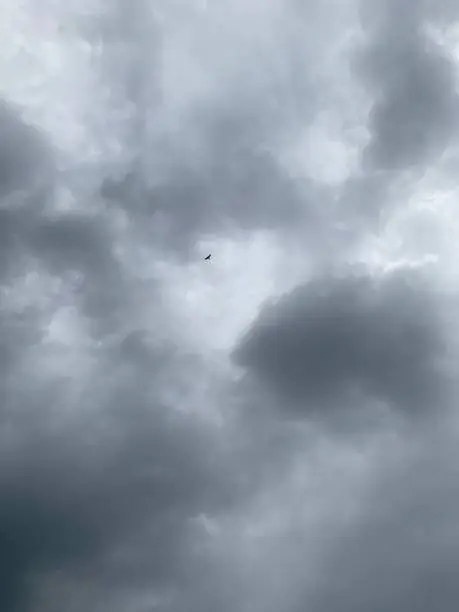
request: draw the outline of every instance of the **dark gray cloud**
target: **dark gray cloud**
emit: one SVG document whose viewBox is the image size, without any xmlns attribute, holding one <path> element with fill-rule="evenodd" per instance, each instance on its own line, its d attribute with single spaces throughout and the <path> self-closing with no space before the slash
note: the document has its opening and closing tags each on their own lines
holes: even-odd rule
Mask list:
<svg viewBox="0 0 459 612">
<path fill-rule="evenodd" d="M 363 5 L 365 31 L 368 43 L 360 58 L 359 66 L 365 81 L 375 93 L 376 99 L 369 118 L 371 140 L 365 154 L 370 166 L 378 170 L 402 170 L 417 167 L 423 169 L 432 161 L 436 159 L 457 136 L 458 119 L 455 65 L 453 61 L 439 45 L 429 38 L 426 30 L 429 14 L 423 10 L 422 4 L 407 0 L 403 2 L 383 1 Z"/>
<path fill-rule="evenodd" d="M 62 181 L 56 166 L 57 152 L 38 129 L 25 123 L 21 118 L 19 110 L 4 101 L 0 106 L 0 135 L 3 145 L 0 163 L 0 283 L 6 287 L 29 272 L 37 265 L 52 274 L 65 279 L 72 275 L 76 278 L 74 297 L 78 298 L 86 314 L 93 319 L 102 332 L 119 323 L 120 311 L 128 307 L 127 282 L 120 265 L 113 251 L 115 238 L 98 199 L 94 194 L 89 195 L 93 210 L 89 212 L 75 211 L 57 212 L 52 209 L 59 196 L 56 188 Z M 77 186 L 69 184 L 69 188 L 74 191 L 75 198 L 81 196 Z"/>
<path fill-rule="evenodd" d="M 407 169 L 423 172 L 455 135 L 456 119 L 453 63 L 422 32 L 423 23 L 452 19 L 454 4 L 371 2 L 362 18 L 366 44 L 360 46 L 346 86 L 358 88 L 355 78 L 363 80 L 374 106 L 368 121 L 370 141 L 356 173 L 338 185 L 321 184 L 306 167 L 298 179 L 282 155 L 301 143 L 322 110 L 337 122 L 349 92 L 342 92 L 349 47 L 341 53 L 348 26 L 355 30 L 353 2 L 304 3 L 267 1 L 262 11 L 244 2 L 220 2 L 199 16 L 185 3 L 136 3 L 135 10 L 120 0 L 98 15 L 72 15 L 59 32 L 63 63 L 75 52 L 76 64 L 64 65 L 77 78 L 87 69 L 94 78 L 94 91 L 75 91 L 68 117 L 82 139 L 63 153 L 52 145 L 66 127 L 47 112 L 48 136 L 24 122 L 18 109 L 6 104 L 0 107 L 0 327 L 0 609 L 9 612 L 137 611 L 188 612 L 218 610 L 345 612 L 349 609 L 446 609 L 455 594 L 451 568 L 458 564 L 453 528 L 455 452 L 433 459 L 444 433 L 431 434 L 421 414 L 437 425 L 455 396 L 445 362 L 451 357 L 454 315 L 447 344 L 442 316 L 455 310 L 425 275 L 402 270 L 376 277 L 338 265 L 339 275 L 320 275 L 262 311 L 233 354 L 247 374 L 241 384 L 228 377 L 221 351 L 195 356 L 184 324 L 175 325 L 175 308 L 197 336 L 208 333 L 205 316 L 195 322 L 186 309 L 199 290 L 217 291 L 204 276 L 173 304 L 151 261 L 158 255 L 166 272 L 171 251 L 189 257 L 198 238 L 267 229 L 302 244 L 304 255 L 341 259 L 346 246 L 369 237 L 369 219 L 402 205 L 408 194 L 397 183 Z M 371 464 L 372 438 L 406 420 L 373 420 L 371 433 L 354 417 L 378 411 L 379 403 L 410 419 L 409 435 L 424 448 L 414 462 L 404 455 L 394 470 L 388 455 Z M 353 493 L 352 468 L 344 467 L 337 485 L 336 466 L 346 443 L 368 469 L 371 485 L 352 520 L 341 522 L 340 510 L 316 501 Z M 336 424 L 346 413 L 359 435 L 315 426 L 317 421 Z M 84 45 L 73 45 L 73 36 L 82 36 L 94 51 L 86 65 Z M 331 507 L 333 529 L 323 528 L 318 513 Z M 56 93 L 44 83 L 43 98 L 52 110 Z M 171 266 L 173 278 L 198 272 Z M 326 440 L 324 458 L 312 457 Z M 312 548 L 308 519 L 316 526 Z M 338 220 L 348 227 L 344 233 L 334 228 Z M 219 278 L 223 291 L 234 291 Z"/>
<path fill-rule="evenodd" d="M 280 158 L 281 143 L 292 141 L 314 121 L 326 92 L 326 84 L 314 82 L 310 67 L 322 57 L 311 41 L 316 40 L 322 45 L 312 24 L 321 20 L 322 14 L 313 7 L 299 21 L 297 6 L 286 5 L 280 16 L 283 28 L 277 27 L 271 37 L 263 29 L 254 36 L 253 43 L 237 32 L 222 31 L 218 13 L 210 10 L 191 21 L 192 25 L 184 35 L 184 48 L 179 47 L 175 57 L 163 43 L 161 28 L 147 12 L 135 25 L 135 34 L 115 19 L 116 45 L 113 33 L 106 46 L 107 61 L 101 62 L 101 73 L 114 85 L 113 103 L 123 106 L 121 89 L 126 92 L 124 104 L 133 104 L 136 110 L 126 133 L 126 141 L 135 153 L 126 168 L 103 180 L 100 193 L 108 200 L 117 203 L 141 220 L 147 236 L 162 221 L 165 227 L 161 244 L 164 249 L 189 254 L 198 238 L 236 229 L 248 231 L 264 228 L 283 232 L 300 225 L 305 236 L 313 236 L 327 190 L 310 176 L 300 180 L 291 176 Z M 177 81 L 174 85 L 184 95 L 182 112 L 174 110 L 174 99 L 170 100 L 171 109 L 167 108 L 169 91 L 160 78 L 162 67 L 177 72 Z M 199 82 L 195 83 L 195 61 L 209 62 L 202 93 Z M 221 33 L 221 47 L 215 47 L 212 58 L 203 56 L 205 41 L 214 44 L 217 33 Z M 269 33 L 276 7 L 268 7 L 262 21 Z M 190 74 L 182 74 L 181 65 L 187 53 L 188 48 Z M 228 66 L 227 47 L 234 48 L 236 63 Z M 220 9 L 230 22 L 234 18 L 230 5 Z M 137 80 L 135 88 L 124 86 L 134 72 Z M 145 38 L 145 23 L 150 19 L 151 33 Z M 123 60 L 114 63 L 115 51 L 122 54 Z M 160 124 L 173 121 L 177 124 L 167 128 Z M 206 86 L 212 92 L 218 86 L 217 93 L 205 93 Z M 237 63 L 240 53 L 245 60 Z"/>
<path fill-rule="evenodd" d="M 426 411 L 437 410 L 447 383 L 439 369 L 440 360 L 446 356 L 446 346 L 439 321 L 435 299 L 422 277 L 401 271 L 379 278 L 361 274 L 337 277 L 332 275 L 316 279 L 285 296 L 276 304 L 267 306 L 236 349 L 235 360 L 268 388 L 278 393 L 282 401 L 307 415 L 360 403 L 362 396 L 376 398 L 408 415 L 416 415 Z"/>
<path fill-rule="evenodd" d="M 417 609 L 426 612 L 434 608 L 443 612 L 453 611 L 458 595 L 458 588 L 454 570 L 458 560 L 456 516 L 458 493 L 454 469 L 457 459 L 456 449 L 452 447 L 450 437 L 437 431 L 421 437 L 415 444 L 410 440 L 399 441 L 406 447 L 405 452 L 396 451 L 388 466 L 377 471 L 365 496 L 359 516 L 334 542 L 323 567 L 323 577 L 307 595 L 309 609 L 315 612 L 347 612 L 351 610 L 369 608 L 381 612 L 388 609 L 398 612 Z"/>
<path fill-rule="evenodd" d="M 138 172 L 131 172 L 121 182 L 114 180 L 105 181 L 102 190 L 104 196 L 120 201 L 134 214 L 140 214 L 146 235 L 153 232 L 161 216 L 165 221 L 166 230 L 161 239 L 163 248 L 189 253 L 197 238 L 236 228 L 248 231 L 258 228 L 276 229 L 280 231 L 287 228 L 304 217 L 302 209 L 315 208 L 314 198 L 321 192 L 311 180 L 310 192 L 305 200 L 303 190 L 282 169 L 271 152 L 260 146 L 263 136 L 257 125 L 257 116 L 250 114 L 246 117 L 238 108 L 229 113 L 206 118 L 199 136 L 202 159 L 197 166 L 189 160 L 178 158 L 155 187 L 147 188 L 144 183 L 145 179 Z M 306 216 L 311 220 L 312 211 Z"/>
<path fill-rule="evenodd" d="M 9 375 L 13 378 L 3 396 L 0 484 L 0 604 L 9 612 L 30 609 L 29 582 L 38 577 L 46 578 L 56 572 L 83 575 L 87 581 L 92 573 L 97 571 L 99 587 L 138 588 L 149 591 L 176 589 L 184 579 L 182 575 L 194 556 L 188 544 L 191 533 L 188 521 L 203 513 L 211 514 L 230 507 L 236 490 L 212 432 L 192 418 L 180 414 L 160 397 L 164 387 L 160 373 L 180 370 L 181 357 L 169 348 L 149 349 L 142 333 L 138 331 L 104 349 L 98 357 L 99 368 L 93 381 L 72 398 L 72 379 L 78 383 L 78 372 L 68 373 L 63 381 L 56 375 L 24 378 L 19 367 Z M 47 348 L 42 344 L 41 359 L 47 359 Z"/>
<path fill-rule="evenodd" d="M 102 79 L 110 86 L 110 107 L 117 119 L 109 128 L 117 134 L 126 149 L 126 159 L 102 181 L 101 194 L 112 203 L 116 202 L 139 220 L 140 240 L 154 235 L 163 248 L 189 256 L 197 239 L 234 228 L 250 230 L 265 228 L 287 233 L 289 239 L 304 240 L 315 254 L 325 250 L 319 245 L 331 245 L 336 258 L 375 226 L 380 213 L 402 205 L 390 190 L 404 170 L 424 171 L 455 138 L 457 119 L 454 62 L 425 32 L 425 25 L 439 21 L 442 9 L 406 0 L 402 9 L 393 1 L 380 0 L 362 4 L 360 13 L 366 42 L 353 51 L 355 74 L 366 86 L 373 105 L 367 123 L 371 139 L 362 156 L 363 176 L 353 176 L 333 190 L 308 176 L 307 166 L 301 179 L 292 177 L 280 160 L 282 146 L 307 131 L 335 94 L 333 87 L 321 74 L 334 49 L 324 44 L 325 29 L 338 46 L 346 34 L 332 19 L 327 20 L 319 6 L 300 7 L 294 2 L 286 2 L 281 12 L 270 4 L 264 26 L 269 32 L 275 14 L 279 23 L 273 36 L 256 30 L 251 46 L 238 33 L 220 32 L 220 24 L 210 9 L 197 17 L 190 8 L 190 27 L 184 31 L 175 53 L 171 53 L 167 37 L 172 31 L 143 2 L 130 14 L 118 2 L 88 29 L 90 42 L 103 41 L 103 51 L 98 67 Z M 226 59 L 226 45 L 239 46 L 246 51 L 243 62 L 238 65 L 239 48 L 232 66 Z M 214 44 L 216 33 L 220 33 L 220 47 L 213 47 L 212 60 L 202 54 L 205 43 Z M 162 78 L 162 69 L 177 75 L 171 94 L 170 83 Z M 219 8 L 230 24 L 234 18 L 230 5 Z M 332 224 L 338 220 L 348 229 L 337 233 Z M 335 72 L 347 67 L 347 50 Z M 178 93 L 182 94 L 182 110 L 175 109 Z M 195 71 L 201 60 L 206 74 Z M 186 54 L 191 58 L 182 67 Z"/>
<path fill-rule="evenodd" d="M 316 27 L 325 28 L 337 45 L 344 34 L 331 19 L 328 25 L 320 8 L 313 6 L 305 8 L 286 1 L 275 36 L 254 38 L 253 48 L 241 39 L 242 50 L 247 48 L 244 65 L 227 66 L 225 44 L 238 45 L 238 34 L 221 33 L 222 48 L 215 48 L 212 61 L 199 55 L 206 41 L 212 44 L 220 23 L 204 15 L 193 18 L 175 55 L 170 53 L 161 24 L 145 4 L 128 16 L 117 4 L 95 29 L 105 43 L 99 72 L 111 87 L 111 103 L 118 113 L 127 108 L 132 110 L 114 127 L 129 152 L 123 165 L 102 181 L 101 194 L 113 203 L 117 202 L 139 221 L 140 240 L 155 235 L 162 248 L 190 256 L 197 239 L 233 229 L 271 229 L 305 243 L 315 255 L 323 253 L 325 243 L 335 259 L 375 228 L 381 214 L 403 205 L 404 194 L 394 197 L 393 188 L 404 171 L 415 171 L 414 180 L 454 141 L 457 127 L 457 102 L 454 60 L 427 35 L 424 26 L 438 21 L 441 10 L 407 0 L 401 10 L 399 4 L 385 0 L 362 4 L 360 13 L 366 42 L 356 48 L 349 46 L 336 70 L 347 67 L 347 52 L 353 60 L 354 75 L 366 86 L 372 105 L 367 124 L 371 138 L 361 157 L 361 171 L 333 189 L 311 177 L 306 163 L 302 178 L 294 178 L 280 159 L 283 146 L 311 127 L 335 94 L 334 85 L 319 75 L 334 50 L 326 47 Z M 173 96 L 182 93 L 183 107 L 177 112 L 174 99 L 161 77 L 162 68 L 178 74 Z M 202 86 L 194 71 L 200 59 L 208 69 Z M 188 44 L 190 58 L 186 78 L 180 66 Z M 220 8 L 230 21 L 233 17 L 229 6 Z M 339 233 L 333 225 L 338 220 L 347 229 Z M 267 30 L 272 27 L 269 16 L 264 24 Z M 177 123 L 173 128 L 160 124 Z"/>
<path fill-rule="evenodd" d="M 2 203 L 2 264 L 0 316 L 0 607 L 7 612 L 29 611 L 45 596 L 45 609 L 54 604 L 40 591 L 49 583 L 55 600 L 61 583 L 78 579 L 88 584 L 96 573 L 97 591 L 108 594 L 115 589 L 122 599 L 132 591 L 173 591 L 186 583 L 186 567 L 194 563 L 190 520 L 202 513 L 214 513 L 232 506 L 239 486 L 229 471 L 225 451 L 217 446 L 214 429 L 190 415 L 180 414 L 168 396 L 175 387 L 183 385 L 190 368 L 200 368 L 198 361 L 170 343 L 160 344 L 130 316 L 132 299 L 138 299 L 138 285 L 127 278 L 114 252 L 116 239 L 102 213 L 48 212 L 54 196 L 52 181 L 42 188 L 29 182 L 51 159 L 46 145 L 34 151 L 35 130 L 24 125 L 12 111 L 4 116 L 4 133 L 12 133 L 11 158 L 4 151 L 4 188 Z M 47 339 L 50 321 L 58 308 L 73 306 L 81 320 L 96 323 L 82 328 L 81 348 Z M 58 295 L 49 294 L 45 276 L 64 284 Z M 35 275 L 35 290 L 26 296 L 28 276 Z M 13 197 L 19 188 L 21 197 Z"/>
<path fill-rule="evenodd" d="M 359 171 L 353 174 L 336 189 L 336 196 L 338 203 L 334 216 L 346 229 L 335 249 L 340 256 L 369 233 L 377 233 L 386 223 L 395 210 L 403 208 L 419 181 L 430 166 L 438 161 L 446 150 L 457 144 L 458 128 L 457 61 L 449 55 L 447 46 L 442 46 L 429 33 L 429 27 L 450 23 L 446 16 L 452 8 L 447 2 L 435 4 L 405 0 L 398 2 L 391 0 L 376 0 L 372 2 L 361 2 L 359 13 L 363 38 L 351 51 L 351 64 L 355 76 L 363 85 L 368 96 L 370 108 L 366 121 L 369 139 L 361 154 Z"/>
<path fill-rule="evenodd" d="M 50 149 L 42 135 L 35 127 L 24 124 L 19 115 L 19 109 L 15 109 L 12 105 L 2 100 L 0 104 L 0 139 L 2 144 L 0 160 L 0 197 L 4 197 L 16 191 L 23 191 L 28 188 L 37 186 L 37 182 L 42 184 L 49 176 L 52 158 Z"/>
<path fill-rule="evenodd" d="M 54 172 L 54 157 L 52 149 L 44 136 L 33 126 L 26 124 L 21 118 L 19 109 L 3 100 L 0 103 L 0 139 L 1 143 L 0 166 L 0 281 L 21 266 L 25 250 L 27 246 L 24 242 L 30 228 L 36 221 L 50 197 Z"/>
<path fill-rule="evenodd" d="M 103 214 L 93 215 L 78 213 L 69 213 L 53 216 L 43 215 L 29 233 L 29 249 L 47 268 L 50 272 L 64 277 L 70 274 L 76 275 L 73 292 L 83 312 L 95 322 L 94 332 L 104 333 L 117 328 L 124 313 L 129 307 L 128 281 L 123 273 L 122 267 L 114 254 L 115 238 L 106 226 L 106 220 Z"/>
<path fill-rule="evenodd" d="M 53 159 L 52 151 L 44 136 L 34 127 L 24 124 L 17 109 L 3 100 L 0 105 L 0 132 L 2 143 L 0 162 L 0 287 L 4 299 L 3 291 L 7 292 L 11 283 L 26 271 L 30 249 L 30 235 L 52 194 Z M 27 308 L 22 312 L 0 310 L 0 364 L 1 368 L 0 387 L 3 391 L 9 372 L 19 357 L 23 349 L 40 337 L 40 333 L 36 333 L 34 314 Z M 0 309 L 4 306 L 0 302 Z"/>
</svg>

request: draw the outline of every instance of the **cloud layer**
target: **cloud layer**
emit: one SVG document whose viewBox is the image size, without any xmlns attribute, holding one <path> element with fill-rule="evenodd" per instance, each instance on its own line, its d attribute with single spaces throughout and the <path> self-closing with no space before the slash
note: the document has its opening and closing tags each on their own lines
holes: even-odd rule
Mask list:
<svg viewBox="0 0 459 612">
<path fill-rule="evenodd" d="M 455 170 L 457 166 L 457 2 L 337 1 L 301 3 L 291 0 L 270 0 L 262 5 L 239 0 L 112 3 L 109 8 L 93 0 L 73 6 L 30 2 L 0 9 L 2 103 L 0 107 L 0 609 L 9 612 L 144 612 L 277 611 L 345 612 L 357 609 L 450 612 L 457 602 L 457 499 L 454 466 L 457 462 L 457 239 Z"/>
<path fill-rule="evenodd" d="M 281 396 L 281 405 L 290 404 L 306 414 L 322 410 L 345 410 L 347 405 L 372 398 L 386 403 L 395 410 L 414 415 L 440 409 L 443 394 L 448 388 L 448 381 L 442 368 L 449 355 L 438 315 L 439 307 L 434 293 L 416 273 L 398 270 L 376 278 L 356 273 L 341 278 L 331 275 L 319 278 L 285 296 L 276 304 L 266 307 L 235 353 L 236 362 L 253 372 L 254 376 Z"/>
</svg>

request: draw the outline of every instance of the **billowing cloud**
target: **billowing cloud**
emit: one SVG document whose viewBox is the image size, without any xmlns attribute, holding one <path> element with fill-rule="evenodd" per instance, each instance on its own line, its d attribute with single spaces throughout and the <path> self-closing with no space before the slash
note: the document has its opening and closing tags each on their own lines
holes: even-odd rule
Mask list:
<svg viewBox="0 0 459 612">
<path fill-rule="evenodd" d="M 0 274 L 2 278 L 14 268 L 19 266 L 24 253 L 24 244 L 30 226 L 39 213 L 43 209 L 50 194 L 50 187 L 54 163 L 52 151 L 44 135 L 32 125 L 27 125 L 21 118 L 19 112 L 13 105 L 2 101 L 0 105 L 0 137 L 2 144 L 0 163 L 0 195 L 1 199 L 0 214 Z"/>
<path fill-rule="evenodd" d="M 34 609 L 34 601 L 46 597 L 40 585 L 46 584 L 53 600 L 72 575 L 81 575 L 86 582 L 95 571 L 100 589 L 106 583 L 128 591 L 136 584 L 161 591 L 175 588 L 193 555 L 187 543 L 192 536 L 192 520 L 202 514 L 213 513 L 232 503 L 233 478 L 226 468 L 227 460 L 216 444 L 219 432 L 204 421 L 177 411 L 176 402 L 186 393 L 191 368 L 199 374 L 199 363 L 169 342 L 161 342 L 137 321 L 129 322 L 126 289 L 132 288 L 115 253 L 115 238 L 99 214 L 58 211 L 48 212 L 55 196 L 52 183 L 45 191 L 26 181 L 43 170 L 44 152 L 34 152 L 35 130 L 24 125 L 13 112 L 4 116 L 4 133 L 12 133 L 11 151 L 4 151 L 5 190 L 2 223 L 5 274 L 2 278 L 0 330 L 1 447 L 0 490 L 0 606 L 11 612 Z"/>
<path fill-rule="evenodd" d="M 401 438 L 399 446 L 385 466 L 379 469 L 367 491 L 358 516 L 335 540 L 324 561 L 322 579 L 317 581 L 317 588 L 308 593 L 308 604 L 313 612 L 328 610 L 339 612 L 368 607 L 380 611 L 389 609 L 395 612 L 414 609 L 426 611 L 434 607 L 443 611 L 452 609 L 457 596 L 457 588 L 453 568 L 458 560 L 455 511 L 458 501 L 453 467 L 457 456 L 452 439 L 444 429 L 436 430 L 415 441 Z"/>
<path fill-rule="evenodd" d="M 252 6 L 246 16 L 246 6 L 239 3 L 224 2 L 199 13 L 190 10 L 189 26 L 172 23 L 166 10 L 159 20 L 162 25 L 146 43 L 144 36 L 128 41 L 124 21 L 120 26 L 116 46 L 111 39 L 106 45 L 124 52 L 124 61 L 119 63 L 116 82 L 123 82 L 130 75 L 132 62 L 152 75 L 155 86 L 145 83 L 134 104 L 142 109 L 131 120 L 131 141 L 135 154 L 125 169 L 103 180 L 101 195 L 140 216 L 145 229 L 151 236 L 159 225 L 163 226 L 162 247 L 188 254 L 197 239 L 224 232 L 264 229 L 287 232 L 299 226 L 312 243 L 317 226 L 330 195 L 319 177 L 305 168 L 297 178 L 282 160 L 296 142 L 304 140 L 319 115 L 322 100 L 333 86 L 319 76 L 322 65 L 338 63 L 335 46 L 331 50 L 316 32 L 315 23 L 322 23 L 331 37 L 336 36 L 336 48 L 346 36 L 339 28 L 339 14 L 348 19 L 346 9 L 332 3 L 338 14 L 329 24 L 324 19 L 324 10 L 317 7 L 299 8 L 297 4 L 272 1 L 261 9 Z M 138 60 L 141 44 L 145 45 L 152 62 L 146 67 Z M 212 45 L 213 53 L 209 55 L 206 45 Z M 121 105 L 116 89 L 113 97 Z"/>
<path fill-rule="evenodd" d="M 403 3 L 390 1 L 364 6 L 367 43 L 360 59 L 360 66 L 365 81 L 376 92 L 376 99 L 371 112 L 369 124 L 371 139 L 366 152 L 369 163 L 378 170 L 405 170 L 417 166 L 424 167 L 442 153 L 451 140 L 457 137 L 458 117 L 455 67 L 453 61 L 428 32 L 428 23 L 422 9 L 422 4 L 408 0 Z"/>
<path fill-rule="evenodd" d="M 419 275 L 398 271 L 378 277 L 359 273 L 341 277 L 331 275 L 316 279 L 285 296 L 276 304 L 266 307 L 235 352 L 236 361 L 280 396 L 280 405 L 291 403 L 299 411 L 308 414 L 323 410 L 345 408 L 361 401 L 361 397 L 373 397 L 408 415 L 438 410 L 447 381 L 441 368 L 447 357 L 448 351 L 435 297 Z"/>
<path fill-rule="evenodd" d="M 192 521 L 201 515 L 217 513 L 232 504 L 238 484 L 227 471 L 228 459 L 218 445 L 219 431 L 194 417 L 178 413 L 168 397 L 173 379 L 179 384 L 182 358 L 166 347 L 150 348 L 140 333 L 130 334 L 105 348 L 92 348 L 80 356 L 80 365 L 64 346 L 28 336 L 22 342 L 10 332 L 17 359 L 16 368 L 1 371 L 10 378 L 3 388 L 2 428 L 1 507 L 0 599 L 5 609 L 13 611 L 27 609 L 39 595 L 30 587 L 40 579 L 56 581 L 55 588 L 68 576 L 81 575 L 83 580 L 91 580 L 91 572 L 97 573 L 99 586 L 130 589 L 135 585 L 148 591 L 175 589 L 193 556 L 188 541 L 193 536 Z M 99 366 L 91 367 L 89 381 L 85 369 L 94 360 Z"/>
<path fill-rule="evenodd" d="M 0 111 L 0 610 L 7 612 L 206 612 L 214 610 L 345 612 L 361 607 L 373 610 L 449 610 L 457 598 L 452 577 L 457 561 L 454 521 L 457 502 L 451 465 L 456 464 L 457 234 L 451 189 L 456 140 L 455 2 L 334 1 L 302 3 L 295 0 L 193 2 L 186 0 L 128 3 L 36 4 L 32 0 L 0 9 L 2 102 Z M 417 241 L 418 213 L 428 207 L 436 240 Z"/>
</svg>

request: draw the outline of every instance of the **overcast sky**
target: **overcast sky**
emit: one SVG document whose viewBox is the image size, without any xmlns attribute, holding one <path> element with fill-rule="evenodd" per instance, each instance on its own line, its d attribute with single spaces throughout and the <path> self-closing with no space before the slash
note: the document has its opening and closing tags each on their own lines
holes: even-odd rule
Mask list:
<svg viewBox="0 0 459 612">
<path fill-rule="evenodd" d="M 73 0 L 25 0 L 0 6 L 0 611 L 15 612 L 453 612 L 459 600 L 459 420 L 457 411 L 459 350 L 459 218 L 457 213 L 459 164 L 459 2 L 455 0 Z"/>
</svg>

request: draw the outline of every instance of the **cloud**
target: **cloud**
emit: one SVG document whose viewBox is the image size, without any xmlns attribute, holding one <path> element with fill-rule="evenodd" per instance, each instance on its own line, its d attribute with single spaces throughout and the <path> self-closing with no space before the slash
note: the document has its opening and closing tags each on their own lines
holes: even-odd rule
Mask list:
<svg viewBox="0 0 459 612">
<path fill-rule="evenodd" d="M 224 232 L 266 229 L 289 234 L 299 227 L 312 240 L 328 193 L 321 181 L 306 170 L 301 178 L 294 177 L 283 162 L 282 155 L 312 127 L 320 111 L 320 102 L 330 85 L 316 75 L 322 65 L 336 60 L 334 53 L 317 34 L 314 24 L 320 24 L 337 37 L 337 46 L 343 37 L 334 18 L 328 25 L 320 8 L 301 9 L 294 3 L 280 3 L 273 1 L 262 10 L 225 2 L 201 13 L 190 10 L 189 26 L 185 27 L 165 16 L 158 28 L 158 47 L 153 51 L 148 47 L 153 66 L 146 66 L 142 50 L 131 40 L 123 42 L 130 58 L 137 48 L 137 64 L 153 75 L 154 89 L 148 82 L 143 85 L 150 105 L 134 115 L 135 119 L 143 118 L 144 126 L 137 129 L 136 159 L 121 172 L 103 179 L 101 194 L 140 218 L 147 234 L 152 235 L 160 224 L 165 229 L 160 239 L 163 249 L 189 254 L 198 239 Z M 249 34 L 246 10 L 254 13 Z M 207 45 L 211 45 L 213 50 L 209 55 Z"/>
<path fill-rule="evenodd" d="M 138 331 L 102 350 L 102 355 L 96 356 L 99 365 L 86 383 L 82 371 L 45 372 L 47 359 L 66 359 L 68 351 L 42 343 L 39 350 L 43 373 L 22 377 L 17 367 L 3 400 L 0 535 L 2 543 L 0 557 L 0 599 L 3 609 L 10 611 L 28 609 L 30 595 L 29 585 L 57 574 L 62 576 L 100 574 L 100 582 L 118 588 L 135 584 L 148 591 L 174 589 L 180 581 L 180 575 L 194 556 L 187 542 L 191 536 L 189 521 L 203 513 L 212 514 L 230 506 L 236 490 L 230 474 L 226 475 L 225 458 L 216 445 L 215 431 L 193 417 L 178 413 L 163 396 L 173 381 L 162 381 L 162 374 L 180 370 L 180 358 L 168 349 L 149 349 Z M 88 361 L 95 356 L 88 353 L 83 360 Z M 21 357 L 31 364 L 24 351 Z"/>
<path fill-rule="evenodd" d="M 24 123 L 19 116 L 19 109 L 15 109 L 13 105 L 7 103 L 3 100 L 0 104 L 0 136 L 3 144 L 0 161 L 0 194 L 2 198 L 15 191 L 37 186 L 37 180 L 43 182 L 43 175 L 49 175 L 52 155 L 46 140 L 37 129 Z"/>
<path fill-rule="evenodd" d="M 230 112 L 220 111 L 209 111 L 196 137 L 199 150 L 192 163 L 179 152 L 172 165 L 157 182 L 156 186 L 148 187 L 139 173 L 131 171 L 122 181 L 106 180 L 102 187 L 102 194 L 112 200 L 118 200 L 134 214 L 140 214 L 146 231 L 153 234 L 157 225 L 162 222 L 165 230 L 161 238 L 163 248 L 188 253 L 198 238 L 212 235 L 216 232 L 238 229 L 249 231 L 258 228 L 276 229 L 287 228 L 303 217 L 302 208 L 304 204 L 301 189 L 288 176 L 277 161 L 274 154 L 262 146 L 263 134 L 257 125 L 257 119 L 253 112 L 244 117 L 244 112 L 236 108 Z"/>
<path fill-rule="evenodd" d="M 53 216 L 43 215 L 29 235 L 31 252 L 54 274 L 75 278 L 74 284 L 75 288 L 74 293 L 79 299 L 82 311 L 93 320 L 103 334 L 118 324 L 122 310 L 128 308 L 127 282 L 123 272 L 122 266 L 116 257 L 114 251 L 116 240 L 106 225 L 104 215 L 90 215 L 78 213 L 67 213 Z"/>
<path fill-rule="evenodd" d="M 281 402 L 306 415 L 311 415 L 319 411 L 337 410 L 361 401 L 361 395 L 385 402 L 402 414 L 413 416 L 438 409 L 447 382 L 439 369 L 447 351 L 436 309 L 435 299 L 422 277 L 399 271 L 386 274 L 380 278 L 360 273 L 338 277 L 331 275 L 318 278 L 282 297 L 279 302 L 266 307 L 235 351 L 236 362 L 247 369 L 250 375 L 278 394 Z"/>
<path fill-rule="evenodd" d="M 360 66 L 365 80 L 377 95 L 369 119 L 371 139 L 365 154 L 372 167 L 382 170 L 398 171 L 418 166 L 422 168 L 443 152 L 446 147 L 456 139 L 458 122 L 455 66 L 452 59 L 427 34 L 427 19 L 420 6 L 409 0 L 403 3 L 389 2 L 376 3 L 368 14 L 368 21 L 365 32 L 369 41 L 360 59 Z"/>
<path fill-rule="evenodd" d="M 423 266 L 424 250 L 410 213 L 431 196 L 437 243 L 457 244 L 454 224 L 444 220 L 438 204 L 448 168 L 435 169 L 442 151 L 455 141 L 456 118 L 453 61 L 428 36 L 430 24 L 450 25 L 455 3 L 365 2 L 367 15 L 355 0 L 308 3 L 286 0 L 209 2 L 206 9 L 185 1 L 144 2 L 132 9 L 124 2 L 82 7 L 23 4 L 17 9 L 2 8 L 0 23 L 8 60 L 0 69 L 6 102 L 0 110 L 0 302 L 0 609 L 6 612 L 126 612 L 286 611 L 345 612 L 349 609 L 419 608 L 435 595 L 442 611 L 440 588 L 455 594 L 450 578 L 457 563 L 453 527 L 455 447 L 457 270 L 439 247 L 433 266 Z M 419 603 L 420 582 L 433 586 Z M 427 169 L 433 184 L 415 181 Z M 201 261 L 202 251 L 214 253 L 210 263 Z"/>
<path fill-rule="evenodd" d="M 32 181 L 50 161 L 49 147 L 11 111 L 4 114 L 4 132 L 12 135 L 11 149 L 4 152 L 2 215 L 2 263 L 0 325 L 0 388 L 2 399 L 0 414 L 0 607 L 9 612 L 29 611 L 36 606 L 68 605 L 64 598 L 75 581 L 89 584 L 93 573 L 97 574 L 94 594 L 116 589 L 122 598 L 139 589 L 151 592 L 174 591 L 185 578 L 188 566 L 194 563 L 193 541 L 206 535 L 193 535 L 192 518 L 228 509 L 238 499 L 238 486 L 229 469 L 231 462 L 224 448 L 214 444 L 220 433 L 204 419 L 179 410 L 190 386 L 190 374 L 202 370 L 198 360 L 170 340 L 162 342 L 137 319 L 129 320 L 139 299 L 139 283 L 129 276 L 115 251 L 121 241 L 103 211 L 51 210 L 59 195 L 59 175 L 43 186 Z M 35 138 L 43 149 L 34 150 Z M 74 596 L 84 596 L 84 586 Z"/>
<path fill-rule="evenodd" d="M 345 229 L 342 242 L 335 242 L 335 260 L 341 258 L 366 236 L 379 233 L 397 210 L 403 209 L 427 170 L 439 164 L 445 151 L 454 156 L 458 133 L 457 90 L 457 66 L 453 46 L 445 43 L 445 37 L 437 33 L 451 21 L 446 16 L 452 8 L 447 2 L 435 4 L 407 1 L 377 0 L 367 3 L 359 3 L 359 20 L 361 28 L 349 53 L 349 60 L 355 80 L 362 87 L 364 100 L 360 107 L 360 126 L 365 125 L 366 135 L 360 143 L 358 166 L 335 190 L 337 204 L 329 221 L 339 221 Z"/>
<path fill-rule="evenodd" d="M 310 608 L 313 612 L 345 612 L 361 607 L 381 611 L 390 609 L 396 612 L 413 609 L 425 611 L 435 608 L 444 611 L 452 609 L 457 595 L 457 585 L 453 569 L 457 562 L 458 555 L 455 543 L 455 508 L 457 504 L 457 491 L 454 485 L 453 466 L 456 462 L 456 449 L 452 447 L 452 438 L 443 430 L 436 429 L 414 441 L 402 437 L 391 459 L 373 473 L 373 482 L 368 487 L 357 518 L 337 537 L 324 562 L 322 578 L 307 595 Z"/>
<path fill-rule="evenodd" d="M 0 103 L 0 137 L 2 144 L 0 162 L 0 278 L 7 275 L 20 265 L 20 261 L 23 254 L 23 241 L 30 227 L 50 196 L 54 166 L 53 152 L 45 136 L 35 127 L 27 124 L 22 120 L 19 110 L 2 99 Z"/>
</svg>

